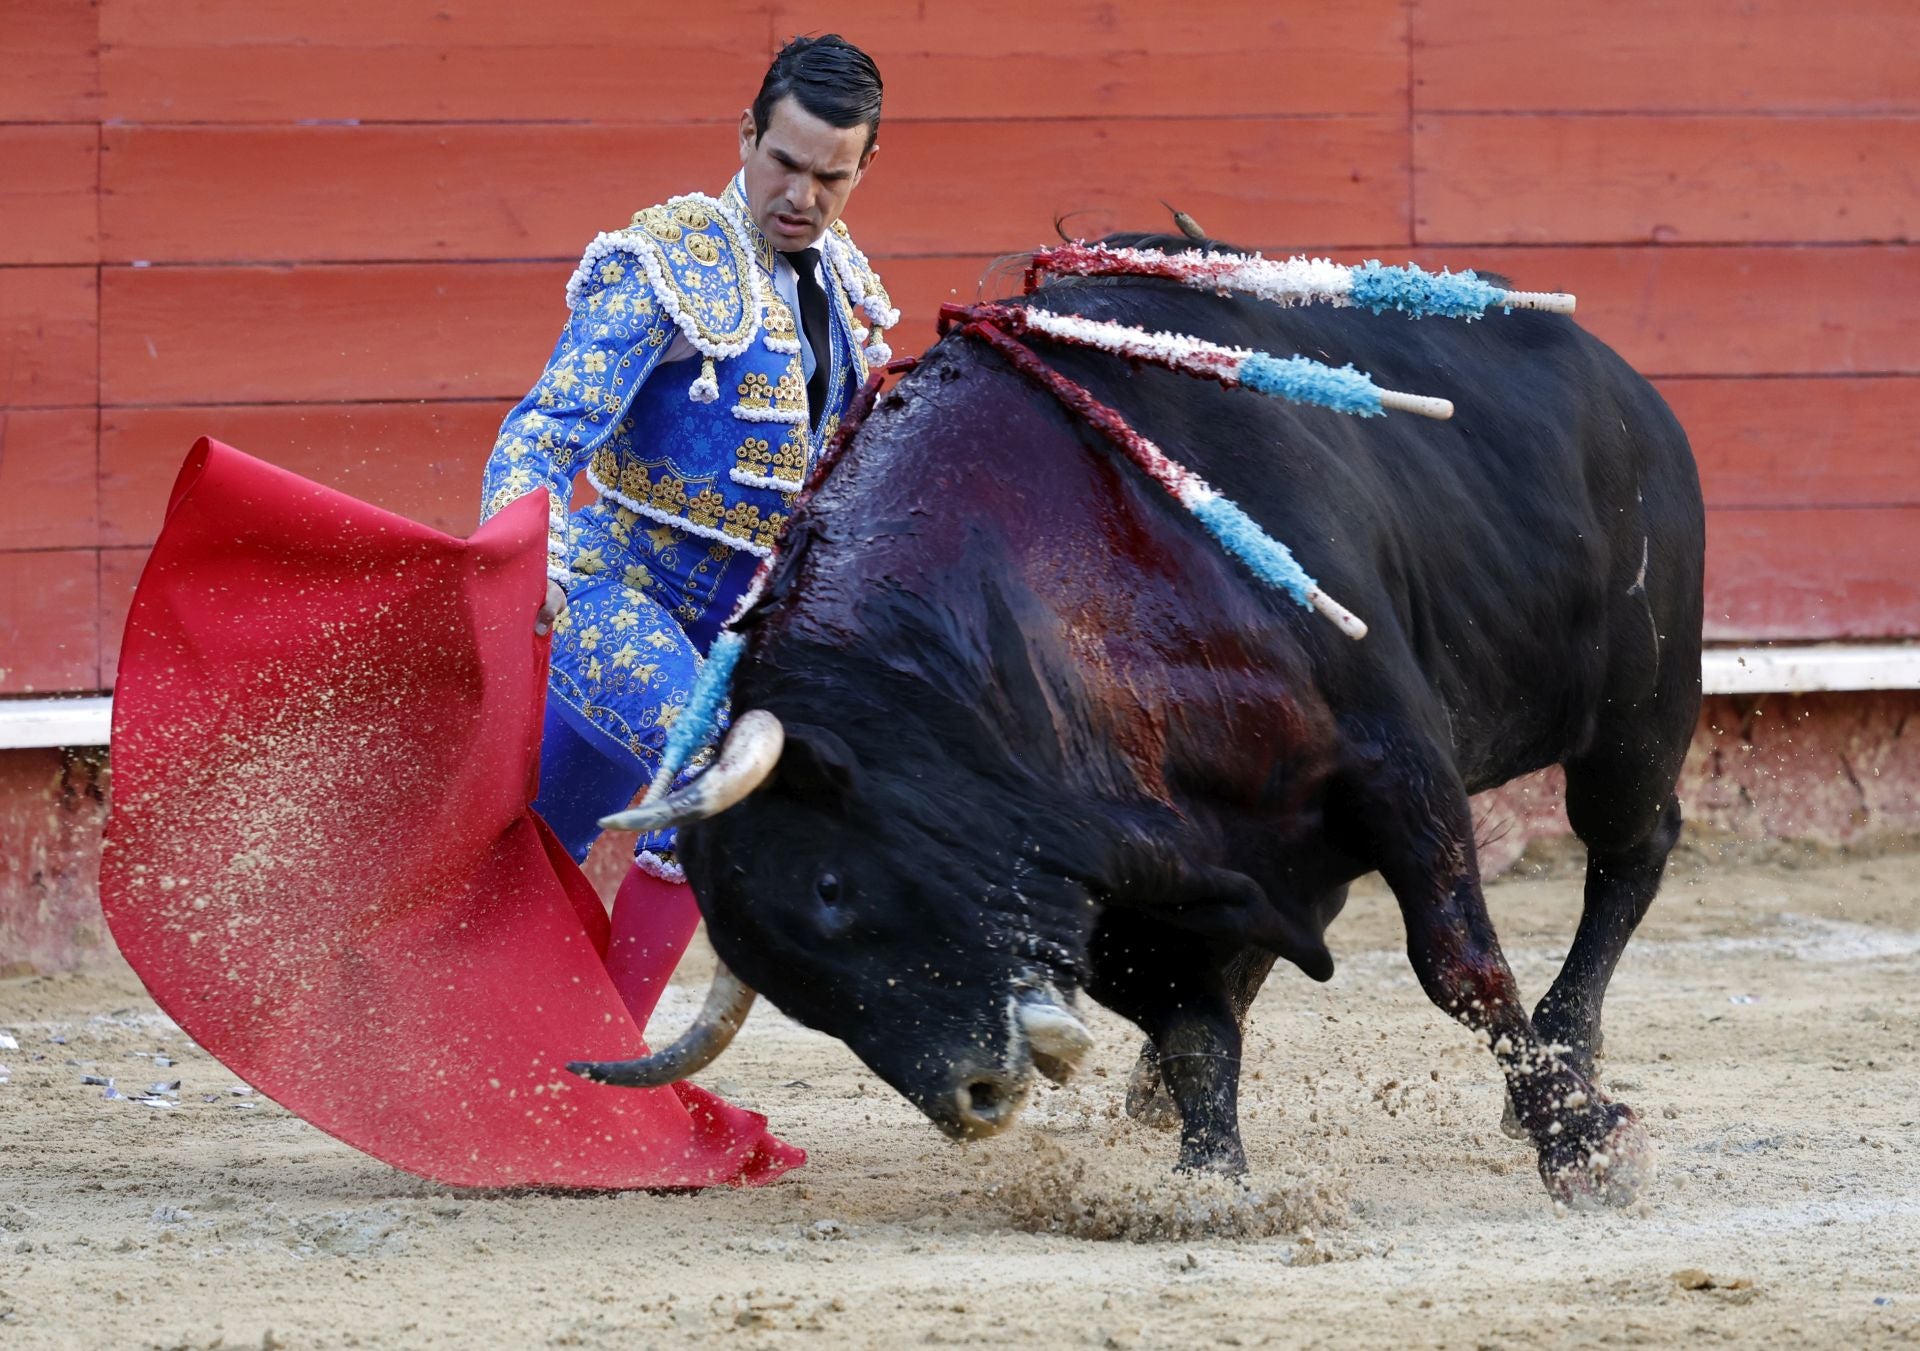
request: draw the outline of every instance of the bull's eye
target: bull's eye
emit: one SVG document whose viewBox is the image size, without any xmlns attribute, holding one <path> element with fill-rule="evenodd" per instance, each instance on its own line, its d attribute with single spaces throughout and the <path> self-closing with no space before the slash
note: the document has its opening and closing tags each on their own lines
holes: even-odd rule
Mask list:
<svg viewBox="0 0 1920 1351">
<path fill-rule="evenodd" d="M 846 905 L 841 881 L 835 873 L 823 872 L 815 879 L 814 892 L 816 905 L 813 921 L 822 935 L 831 941 L 845 937 L 850 931 L 854 917 L 851 911 Z"/>
</svg>

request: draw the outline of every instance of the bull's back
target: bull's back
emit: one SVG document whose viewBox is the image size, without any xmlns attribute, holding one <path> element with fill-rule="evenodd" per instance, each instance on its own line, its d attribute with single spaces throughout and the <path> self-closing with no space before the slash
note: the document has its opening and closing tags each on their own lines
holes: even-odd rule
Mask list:
<svg viewBox="0 0 1920 1351">
<path fill-rule="evenodd" d="M 871 609 L 889 595 L 920 597 L 932 623 L 966 635 L 986 624 L 971 612 L 989 592 L 1023 593 L 1053 618 L 1048 644 L 1144 767 L 1184 728 L 1196 762 L 1244 760 L 1195 730 L 1301 715 L 1300 682 L 1314 681 L 1336 712 L 1373 709 L 1417 720 L 1451 751 L 1462 776 L 1474 789 L 1575 754 L 1620 686 L 1655 684 L 1660 664 L 1697 667 L 1700 495 L 1683 434 L 1655 392 L 1606 348 L 1564 319 L 1500 314 L 1472 324 L 1310 308 L 1286 311 L 1153 284 L 1047 288 L 1039 298 L 1061 308 L 1369 370 L 1382 385 L 1452 398 L 1457 416 L 1443 423 L 1397 414 L 1371 420 L 1297 407 L 1097 353 L 1046 349 L 1044 356 L 1241 504 L 1372 630 L 1358 643 L 1254 580 L 1148 480 L 1087 427 L 976 341 L 949 337 L 875 412 L 798 524 L 811 540 L 794 622 L 824 636 L 872 632 Z M 1648 642 L 1650 607 L 1671 640 L 1658 657 Z M 967 640 L 955 639 L 957 669 L 976 664 Z M 1644 546 L 1651 556 L 1641 595 L 1633 594 Z"/>
<path fill-rule="evenodd" d="M 1367 371 L 1380 386 L 1451 399 L 1455 417 L 1442 422 L 1401 414 L 1364 419 L 1228 391 L 1156 369 L 1128 375 L 1109 358 L 1067 357 L 1077 372 L 1170 451 L 1235 499 L 1292 549 L 1308 572 L 1373 626 L 1368 639 L 1353 645 L 1323 624 L 1311 636 L 1321 667 L 1340 688 L 1380 689 L 1384 671 L 1397 699 L 1424 700 L 1444 721 L 1463 776 L 1476 789 L 1579 752 L 1602 708 L 1656 687 L 1676 663 L 1697 673 L 1703 526 L 1699 484 L 1683 431 L 1655 390 L 1601 342 L 1564 317 L 1516 312 L 1467 323 L 1311 307 L 1290 310 L 1162 290 L 1160 327 Z M 1114 290 L 1071 307 L 1152 323 Z M 1342 670 L 1361 667 L 1367 679 L 1342 679 Z"/>
</svg>

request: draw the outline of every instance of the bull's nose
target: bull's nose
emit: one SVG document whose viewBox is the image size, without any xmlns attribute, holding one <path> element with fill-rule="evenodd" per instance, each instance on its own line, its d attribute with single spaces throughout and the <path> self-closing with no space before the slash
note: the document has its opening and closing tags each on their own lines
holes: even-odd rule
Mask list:
<svg viewBox="0 0 1920 1351">
<path fill-rule="evenodd" d="M 967 1138 L 980 1138 L 995 1134 L 1012 1124 L 1018 1114 L 1023 1096 L 1024 1082 L 999 1071 L 975 1071 L 965 1076 L 956 1086 L 953 1093 L 954 1117 L 960 1132 Z"/>
</svg>

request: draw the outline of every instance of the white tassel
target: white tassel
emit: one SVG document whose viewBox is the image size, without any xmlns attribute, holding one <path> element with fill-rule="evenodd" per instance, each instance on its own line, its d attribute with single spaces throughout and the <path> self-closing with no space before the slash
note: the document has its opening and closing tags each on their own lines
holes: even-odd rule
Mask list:
<svg viewBox="0 0 1920 1351">
<path fill-rule="evenodd" d="M 690 401 L 703 404 L 715 403 L 720 398 L 714 359 L 710 356 L 703 358 L 699 377 L 693 382 L 689 390 Z"/>
</svg>

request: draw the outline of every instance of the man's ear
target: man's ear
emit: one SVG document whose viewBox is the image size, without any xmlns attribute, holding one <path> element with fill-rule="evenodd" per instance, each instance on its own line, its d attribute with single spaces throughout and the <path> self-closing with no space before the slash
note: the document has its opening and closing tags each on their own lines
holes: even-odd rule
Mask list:
<svg viewBox="0 0 1920 1351">
<path fill-rule="evenodd" d="M 806 724 L 789 724 L 784 727 L 785 739 L 774 777 L 777 785 L 807 805 L 829 808 L 837 805 L 852 792 L 859 775 L 858 761 L 851 749 L 837 734 L 825 728 Z"/>
<path fill-rule="evenodd" d="M 743 164 L 749 159 L 758 139 L 758 131 L 751 107 L 747 107 L 742 113 L 739 131 L 740 147 L 740 157 Z"/>
</svg>

